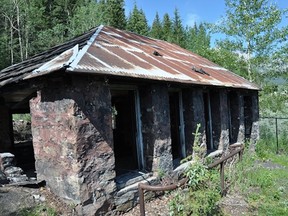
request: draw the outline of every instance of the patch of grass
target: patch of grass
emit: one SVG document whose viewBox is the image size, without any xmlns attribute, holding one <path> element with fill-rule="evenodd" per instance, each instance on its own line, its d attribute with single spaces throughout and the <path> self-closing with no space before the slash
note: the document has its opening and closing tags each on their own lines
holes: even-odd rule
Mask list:
<svg viewBox="0 0 288 216">
<path fill-rule="evenodd" d="M 237 164 L 233 176 L 233 184 L 234 190 L 236 190 L 242 194 L 242 196 L 246 198 L 251 210 L 255 211 L 256 209 L 258 215 L 288 215 L 288 159 L 287 154 L 277 154 L 264 144 L 266 143 L 262 141 L 258 143 L 256 155 L 251 155 L 248 153 L 244 154 L 243 161 Z"/>
<path fill-rule="evenodd" d="M 27 209 L 23 209 L 16 215 L 23 216 L 56 216 L 57 214 L 56 210 L 50 207 L 48 207 L 44 205 L 38 205 L 38 206 L 31 208 Z"/>
</svg>

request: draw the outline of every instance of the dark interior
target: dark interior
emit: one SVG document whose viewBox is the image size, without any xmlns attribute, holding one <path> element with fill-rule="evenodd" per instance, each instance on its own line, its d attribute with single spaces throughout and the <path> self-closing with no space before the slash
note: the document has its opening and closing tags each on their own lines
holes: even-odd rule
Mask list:
<svg viewBox="0 0 288 216">
<path fill-rule="evenodd" d="M 207 150 L 212 150 L 213 143 L 211 133 L 211 115 L 210 110 L 211 112 L 210 100 L 210 96 L 208 92 L 205 92 L 203 96 L 204 100 L 204 104 L 205 120 L 205 124 L 206 138 Z"/>
<path fill-rule="evenodd" d="M 238 138 L 239 128 L 239 103 L 238 98 L 239 98 L 236 92 L 232 91 L 228 93 L 228 100 L 229 118 L 229 136 L 230 144 L 236 143 Z"/>
<path fill-rule="evenodd" d="M 122 90 L 117 90 L 117 92 L 112 90 L 112 106 L 114 114 L 114 119 L 113 134 L 114 143 L 115 163 L 116 175 L 124 174 L 128 172 L 133 171 L 138 169 L 138 164 L 136 144 L 135 127 L 136 127 L 135 110 L 135 104 L 134 91 L 128 90 L 130 91 Z"/>
<path fill-rule="evenodd" d="M 244 96 L 244 117 L 245 133 L 245 139 L 247 139 L 249 138 L 251 134 L 252 122 L 252 100 L 251 96 Z"/>
<path fill-rule="evenodd" d="M 171 133 L 172 151 L 173 160 L 177 159 L 182 158 L 181 151 L 180 134 L 179 125 L 180 127 L 179 104 L 179 93 L 177 92 L 170 92 L 169 95 L 170 116 Z"/>
</svg>

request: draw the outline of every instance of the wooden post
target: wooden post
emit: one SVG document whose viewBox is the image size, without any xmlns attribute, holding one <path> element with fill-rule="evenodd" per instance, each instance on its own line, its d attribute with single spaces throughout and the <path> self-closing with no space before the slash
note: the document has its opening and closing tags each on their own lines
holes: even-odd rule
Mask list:
<svg viewBox="0 0 288 216">
<path fill-rule="evenodd" d="M 223 197 L 224 191 L 224 160 L 221 164 L 220 162 L 220 173 L 221 187 L 221 193 Z"/>
<path fill-rule="evenodd" d="M 143 189 L 140 184 L 138 186 L 139 196 L 140 212 L 140 216 L 145 216 L 145 211 L 144 198 L 144 194 Z"/>
</svg>

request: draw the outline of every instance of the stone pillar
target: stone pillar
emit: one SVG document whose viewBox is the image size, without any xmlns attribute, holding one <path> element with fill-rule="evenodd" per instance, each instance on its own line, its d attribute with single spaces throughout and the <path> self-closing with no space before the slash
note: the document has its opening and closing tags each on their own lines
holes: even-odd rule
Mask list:
<svg viewBox="0 0 288 216">
<path fill-rule="evenodd" d="M 0 152 L 9 152 L 13 151 L 13 142 L 14 144 L 13 137 L 13 133 L 12 114 L 10 113 L 10 109 L 6 106 L 4 105 L 0 105 Z"/>
<path fill-rule="evenodd" d="M 220 121 L 221 129 L 219 143 L 218 149 L 224 150 L 224 151 L 228 149 L 229 145 L 229 119 L 228 112 L 229 114 L 228 108 L 227 95 L 227 91 L 224 89 L 219 91 L 220 101 Z"/>
<path fill-rule="evenodd" d="M 185 142 L 187 156 L 192 154 L 195 135 L 193 134 L 196 132 L 197 124 L 200 124 L 200 128 L 199 132 L 201 133 L 200 137 L 200 141 L 199 145 L 203 146 L 206 150 L 205 153 L 207 150 L 206 142 L 205 125 L 205 115 L 204 108 L 203 93 L 202 89 L 198 89 L 194 88 L 196 89 L 185 89 L 182 91 L 183 97 L 184 116 L 185 130 L 185 138 L 186 144 Z"/>
<path fill-rule="evenodd" d="M 47 87 L 38 92 L 38 96 L 30 101 L 33 141 L 36 163 L 35 162 L 38 180 L 45 180 L 49 188 L 57 195 L 77 205 L 78 215 L 100 215 L 107 211 L 112 202 L 112 196 L 116 189 L 114 180 L 115 176 L 114 165 L 114 157 L 112 144 L 113 140 L 111 120 L 112 119 L 111 108 L 111 98 L 109 88 L 102 83 L 93 81 L 93 78 L 76 77 L 70 83 L 58 85 L 53 83 L 48 83 Z"/>
<path fill-rule="evenodd" d="M 163 86 L 155 85 L 147 86 L 140 89 L 140 94 L 142 122 L 142 132 L 144 147 L 144 155 L 146 163 L 146 169 L 150 171 L 151 170 L 154 172 L 164 172 L 166 173 L 172 171 L 173 167 L 173 162 L 171 150 L 171 137 L 170 126 L 169 103 L 169 96 L 167 87 Z"/>
<path fill-rule="evenodd" d="M 250 145 L 250 149 L 251 151 L 255 151 L 257 140 L 258 142 L 260 134 L 259 129 L 259 100 L 258 91 L 253 91 L 252 93 L 251 91 L 252 109 L 252 126 L 251 130 Z"/>
</svg>

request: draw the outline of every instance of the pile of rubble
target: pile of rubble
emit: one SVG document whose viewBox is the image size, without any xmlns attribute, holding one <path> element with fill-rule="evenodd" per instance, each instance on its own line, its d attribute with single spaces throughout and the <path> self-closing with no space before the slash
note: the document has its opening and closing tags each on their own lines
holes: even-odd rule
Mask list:
<svg viewBox="0 0 288 216">
<path fill-rule="evenodd" d="M 32 179 L 28 178 L 26 174 L 24 174 L 23 170 L 19 167 L 16 166 L 15 156 L 13 154 L 9 153 L 0 153 L 0 184 L 18 183 L 36 180 L 37 179 Z"/>
</svg>

